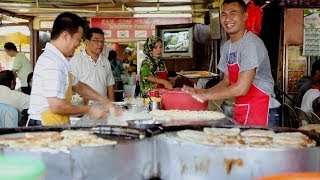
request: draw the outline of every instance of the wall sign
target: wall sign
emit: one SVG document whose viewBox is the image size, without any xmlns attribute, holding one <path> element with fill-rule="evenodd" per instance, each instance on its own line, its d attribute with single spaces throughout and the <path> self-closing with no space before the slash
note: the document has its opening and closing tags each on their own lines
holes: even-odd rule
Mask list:
<svg viewBox="0 0 320 180">
<path fill-rule="evenodd" d="M 304 10 L 304 30 L 303 49 L 303 55 L 306 56 L 320 56 L 320 9 L 308 9 Z"/>
<path fill-rule="evenodd" d="M 40 24 L 39 22 L 40 26 L 39 25 L 40 29 L 52 29 L 54 21 L 55 20 L 40 20 Z"/>
<path fill-rule="evenodd" d="M 191 18 L 159 18 L 161 17 L 153 18 L 105 18 L 97 17 L 95 18 L 91 18 L 90 23 L 90 27 L 99 27 L 104 31 L 106 40 L 117 40 L 121 39 L 130 40 L 144 40 L 155 33 L 155 26 L 158 25 L 175 24 L 179 24 L 192 23 Z"/>
</svg>

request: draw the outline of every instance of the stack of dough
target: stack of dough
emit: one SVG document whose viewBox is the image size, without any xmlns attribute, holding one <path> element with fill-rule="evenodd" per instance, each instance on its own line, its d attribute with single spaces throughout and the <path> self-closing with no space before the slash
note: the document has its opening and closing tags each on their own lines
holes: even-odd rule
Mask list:
<svg viewBox="0 0 320 180">
<path fill-rule="evenodd" d="M 317 143 L 313 140 L 309 139 L 309 137 L 299 132 L 292 132 L 290 133 L 276 133 L 273 138 L 273 146 L 276 147 L 306 147 L 315 146 L 316 144 Z"/>
<path fill-rule="evenodd" d="M 272 139 L 275 133 L 272 131 L 268 130 L 250 129 L 240 133 L 240 135 L 239 142 L 245 145 L 252 147 L 270 147 L 272 143 Z"/>
<path fill-rule="evenodd" d="M 209 136 L 209 139 L 218 145 L 225 145 L 225 146 L 237 144 L 237 141 L 240 130 L 239 128 L 232 128 L 228 129 L 224 128 L 204 128 L 204 130 L 203 130 L 206 135 Z"/>
<path fill-rule="evenodd" d="M 154 116 L 159 116 L 159 117 L 163 116 L 167 116 L 174 120 L 216 120 L 225 118 L 225 116 L 223 113 L 215 111 L 200 111 L 182 110 L 153 110 L 148 113 Z"/>
<path fill-rule="evenodd" d="M 304 125 L 300 127 L 299 126 L 299 130 L 303 130 L 312 131 L 319 133 L 320 133 L 320 124 L 306 124 L 308 125 Z"/>
<path fill-rule="evenodd" d="M 185 130 L 177 132 L 177 139 L 180 140 L 196 143 L 206 144 L 220 146 L 229 146 L 252 147 L 296 147 L 300 148 L 314 146 L 316 145 L 316 142 L 305 135 L 299 132 L 276 133 L 273 131 L 268 130 L 252 129 L 246 130 L 241 132 L 240 128 L 204 128 L 203 131 Z"/>
<path fill-rule="evenodd" d="M 100 138 L 94 135 L 92 131 L 78 130 L 65 130 L 60 133 L 54 131 L 40 132 L 20 133 L 4 135 L 0 136 L 0 145 L 18 148 L 37 148 L 41 147 L 58 148 L 68 148 L 76 146 L 88 147 L 97 146 L 113 145 L 118 142 Z"/>
</svg>

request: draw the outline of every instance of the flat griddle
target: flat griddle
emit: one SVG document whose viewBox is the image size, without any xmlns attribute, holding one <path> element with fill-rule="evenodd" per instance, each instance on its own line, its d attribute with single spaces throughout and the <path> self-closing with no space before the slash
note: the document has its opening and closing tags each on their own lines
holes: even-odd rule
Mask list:
<svg viewBox="0 0 320 180">
<path fill-rule="evenodd" d="M 41 126 L 29 127 L 7 128 L 1 128 L 0 131 L 0 135 L 4 135 L 11 134 L 29 132 L 36 132 L 55 131 L 60 132 L 64 130 L 91 130 L 93 131 L 95 135 L 102 138 L 111 140 L 115 140 L 119 143 L 135 140 L 142 139 L 146 137 L 146 133 L 145 130 L 141 129 L 128 127 L 118 126 L 111 126 L 100 125 L 96 126 Z"/>
</svg>

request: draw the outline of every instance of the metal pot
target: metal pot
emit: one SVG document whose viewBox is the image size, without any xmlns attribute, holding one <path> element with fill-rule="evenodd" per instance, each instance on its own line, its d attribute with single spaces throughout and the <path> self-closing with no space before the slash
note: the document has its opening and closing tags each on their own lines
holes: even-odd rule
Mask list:
<svg viewBox="0 0 320 180">
<path fill-rule="evenodd" d="M 150 101 L 149 105 L 149 109 L 150 111 L 159 109 L 160 111 L 162 109 L 162 105 L 161 102 L 157 101 Z"/>
<path fill-rule="evenodd" d="M 134 112 L 135 113 L 148 111 L 148 106 L 141 105 L 135 104 L 128 104 L 127 106 L 129 111 L 132 112 Z"/>
<path fill-rule="evenodd" d="M 234 111 L 234 104 L 230 104 L 230 103 L 223 102 L 221 105 L 221 108 L 225 115 L 231 118 L 233 117 Z"/>
</svg>

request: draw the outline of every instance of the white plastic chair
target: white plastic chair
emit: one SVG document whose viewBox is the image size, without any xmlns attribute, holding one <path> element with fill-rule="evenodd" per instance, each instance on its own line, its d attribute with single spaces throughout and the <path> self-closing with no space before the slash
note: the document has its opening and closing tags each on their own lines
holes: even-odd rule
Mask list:
<svg viewBox="0 0 320 180">
<path fill-rule="evenodd" d="M 282 127 L 291 127 L 291 128 L 295 127 L 298 121 L 298 116 L 296 112 L 294 110 L 289 104 L 285 103 L 283 103 L 283 111 L 284 115 L 284 119 L 282 119 Z"/>
<path fill-rule="evenodd" d="M 310 124 L 312 124 L 312 122 L 311 118 L 308 113 L 303 110 L 302 109 L 298 107 L 294 107 L 295 110 L 297 114 L 299 123 L 299 127 L 303 125 Z"/>
<path fill-rule="evenodd" d="M 7 128 L 18 127 L 19 113 L 20 113 L 18 109 L 15 107 L 11 105 L 0 103 L 0 128 Z"/>
<path fill-rule="evenodd" d="M 313 124 L 320 124 L 320 117 L 316 114 L 313 112 L 309 112 L 310 116 L 311 114 L 311 119 Z"/>
</svg>

